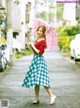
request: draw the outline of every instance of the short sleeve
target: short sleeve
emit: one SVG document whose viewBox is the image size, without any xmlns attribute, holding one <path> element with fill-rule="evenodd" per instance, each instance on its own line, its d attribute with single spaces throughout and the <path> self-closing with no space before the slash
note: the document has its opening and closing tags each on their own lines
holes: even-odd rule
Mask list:
<svg viewBox="0 0 80 108">
<path fill-rule="evenodd" d="M 39 55 L 43 54 L 44 52 L 45 47 L 45 43 L 41 43 L 40 47 L 39 48 Z"/>
</svg>

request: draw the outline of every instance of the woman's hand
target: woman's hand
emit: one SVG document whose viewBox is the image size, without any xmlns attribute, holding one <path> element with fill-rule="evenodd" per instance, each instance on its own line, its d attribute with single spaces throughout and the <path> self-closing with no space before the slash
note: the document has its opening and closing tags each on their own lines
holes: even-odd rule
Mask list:
<svg viewBox="0 0 80 108">
<path fill-rule="evenodd" d="M 34 53 L 35 51 L 38 55 L 39 53 L 39 51 L 35 46 L 33 42 L 29 42 L 29 46 L 33 49 Z"/>
<path fill-rule="evenodd" d="M 29 46 L 33 47 L 34 45 L 34 43 L 33 42 L 29 42 Z"/>
</svg>

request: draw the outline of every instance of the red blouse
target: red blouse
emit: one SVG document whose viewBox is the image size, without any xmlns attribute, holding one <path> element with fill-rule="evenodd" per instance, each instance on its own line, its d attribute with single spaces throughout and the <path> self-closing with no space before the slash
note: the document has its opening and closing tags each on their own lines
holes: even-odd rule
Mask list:
<svg viewBox="0 0 80 108">
<path fill-rule="evenodd" d="M 39 50 L 39 55 L 43 54 L 44 52 L 44 50 L 46 46 L 46 41 L 44 40 L 40 40 L 42 41 L 37 41 L 34 43 L 35 47 Z"/>
</svg>

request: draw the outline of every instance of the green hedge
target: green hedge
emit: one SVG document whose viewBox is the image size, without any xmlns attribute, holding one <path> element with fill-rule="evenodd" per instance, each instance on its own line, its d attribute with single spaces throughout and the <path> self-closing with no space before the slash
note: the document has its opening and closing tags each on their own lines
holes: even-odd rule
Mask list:
<svg viewBox="0 0 80 108">
<path fill-rule="evenodd" d="M 80 33 L 79 27 L 76 25 L 77 26 L 72 26 L 67 25 L 63 26 L 59 26 L 56 30 L 58 34 L 58 44 L 61 51 L 65 52 L 69 52 L 70 50 L 70 43 L 72 39 L 73 39 L 76 34 Z"/>
<path fill-rule="evenodd" d="M 75 25 L 77 26 L 72 26 L 66 25 L 64 26 L 59 26 L 56 30 L 58 34 L 58 36 L 75 36 L 75 35 L 80 33 L 80 31 L 79 26 Z"/>
<path fill-rule="evenodd" d="M 13 56 L 16 58 L 20 58 L 24 56 L 26 56 L 34 53 L 32 52 L 34 51 L 27 49 L 22 49 L 24 50 L 20 53 L 17 53 Z"/>
<path fill-rule="evenodd" d="M 58 36 L 58 44 L 61 51 L 65 52 L 69 52 L 70 50 L 70 44 L 71 40 L 75 37 L 73 36 Z"/>
</svg>

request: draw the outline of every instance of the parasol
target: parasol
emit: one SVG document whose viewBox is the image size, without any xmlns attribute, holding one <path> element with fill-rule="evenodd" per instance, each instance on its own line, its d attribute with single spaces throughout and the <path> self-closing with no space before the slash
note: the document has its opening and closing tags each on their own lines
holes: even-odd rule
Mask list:
<svg viewBox="0 0 80 108">
<path fill-rule="evenodd" d="M 45 25 L 46 27 L 46 36 L 47 46 L 48 50 L 58 51 L 56 50 L 58 50 L 58 42 L 57 35 L 56 31 L 53 26 L 52 26 L 45 21 L 39 18 L 37 19 L 35 19 L 34 22 L 34 32 L 36 32 L 37 27 L 41 25 Z"/>
</svg>

